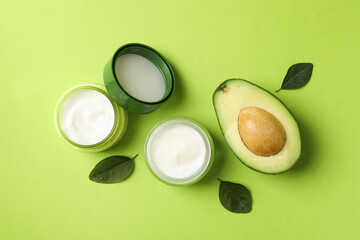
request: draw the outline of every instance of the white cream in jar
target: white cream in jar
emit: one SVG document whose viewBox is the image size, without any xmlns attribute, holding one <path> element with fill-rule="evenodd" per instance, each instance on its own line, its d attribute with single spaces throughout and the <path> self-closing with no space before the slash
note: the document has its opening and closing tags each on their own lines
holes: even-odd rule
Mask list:
<svg viewBox="0 0 360 240">
<path fill-rule="evenodd" d="M 191 121 L 183 119 L 174 119 L 158 124 L 150 133 L 146 142 L 145 151 L 146 160 L 149 168 L 157 177 L 166 182 L 172 184 L 185 184 L 197 181 L 206 173 L 212 163 L 213 153 L 212 141 L 210 136 L 203 128 Z"/>
<path fill-rule="evenodd" d="M 102 141 L 108 137 L 114 127 L 115 121 L 115 114 L 113 105 L 107 97 L 101 92 L 91 89 L 82 89 L 76 91 L 67 97 L 61 108 L 59 115 L 59 122 L 61 126 L 61 129 L 68 139 L 77 144 L 82 145 L 93 145 Z"/>
</svg>

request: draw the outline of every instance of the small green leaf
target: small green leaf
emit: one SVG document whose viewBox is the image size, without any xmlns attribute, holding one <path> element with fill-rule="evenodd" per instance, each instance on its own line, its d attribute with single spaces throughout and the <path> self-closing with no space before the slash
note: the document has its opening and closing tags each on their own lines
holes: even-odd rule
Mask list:
<svg viewBox="0 0 360 240">
<path fill-rule="evenodd" d="M 250 191 L 243 185 L 235 183 L 224 181 L 218 179 L 220 182 L 219 193 L 219 197 L 220 201 L 223 206 L 223 207 L 232 212 L 237 213 L 247 213 L 251 212 L 252 208 L 252 199 Z"/>
<path fill-rule="evenodd" d="M 112 156 L 104 159 L 97 164 L 94 168 L 89 175 L 89 179 L 95 182 L 102 183 L 116 183 L 120 182 L 124 180 L 130 176 L 134 169 L 134 160 L 138 155 L 138 153 L 135 157 L 131 158 L 123 156 Z"/>
<path fill-rule="evenodd" d="M 276 90 L 276 92 L 280 91 L 282 89 L 298 89 L 306 85 L 309 81 L 311 77 L 313 69 L 313 64 L 311 63 L 298 63 L 293 65 L 289 68 L 287 73 L 283 81 L 282 85 L 280 89 Z"/>
</svg>

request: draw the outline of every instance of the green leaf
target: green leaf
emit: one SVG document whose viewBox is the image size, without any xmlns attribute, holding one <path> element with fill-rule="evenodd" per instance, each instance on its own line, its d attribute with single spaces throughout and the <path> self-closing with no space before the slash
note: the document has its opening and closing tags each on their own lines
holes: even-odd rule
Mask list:
<svg viewBox="0 0 360 240">
<path fill-rule="evenodd" d="M 309 81 L 311 77 L 313 69 L 313 64 L 311 63 L 298 63 L 293 65 L 289 68 L 287 73 L 283 81 L 282 85 L 280 89 L 276 90 L 276 92 L 280 91 L 282 89 L 298 89 L 306 85 Z"/>
<path fill-rule="evenodd" d="M 104 159 L 97 164 L 94 168 L 89 175 L 89 179 L 95 182 L 102 183 L 116 183 L 120 182 L 124 180 L 130 176 L 134 169 L 134 160 L 138 155 L 138 153 L 135 157 L 131 158 L 123 156 L 112 156 Z"/>
<path fill-rule="evenodd" d="M 252 199 L 250 191 L 243 185 L 235 183 L 224 181 L 218 179 L 220 182 L 219 193 L 219 197 L 220 201 L 224 208 L 225 208 L 231 212 L 238 213 L 247 213 L 251 212 L 252 208 Z"/>
</svg>

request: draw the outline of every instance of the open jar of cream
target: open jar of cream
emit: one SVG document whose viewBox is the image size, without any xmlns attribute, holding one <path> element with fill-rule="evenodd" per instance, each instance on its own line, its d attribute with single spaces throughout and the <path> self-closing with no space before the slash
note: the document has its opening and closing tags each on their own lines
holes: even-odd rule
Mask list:
<svg viewBox="0 0 360 240">
<path fill-rule="evenodd" d="M 98 84 L 83 84 L 74 87 L 69 90 L 62 96 L 57 105 L 55 115 L 55 121 L 57 130 L 62 139 L 70 146 L 75 149 L 86 152 L 98 152 L 106 149 L 118 142 L 125 132 L 127 124 L 127 113 L 113 101 L 106 91 L 104 85 Z"/>
<path fill-rule="evenodd" d="M 194 183 L 201 179 L 209 170 L 212 164 L 214 156 L 214 148 L 213 141 L 207 130 L 198 123 L 193 120 L 181 118 L 174 118 L 159 123 L 150 131 L 145 144 L 145 159 L 148 167 L 152 174 L 160 180 L 168 184 L 175 185 L 185 185 Z"/>
</svg>

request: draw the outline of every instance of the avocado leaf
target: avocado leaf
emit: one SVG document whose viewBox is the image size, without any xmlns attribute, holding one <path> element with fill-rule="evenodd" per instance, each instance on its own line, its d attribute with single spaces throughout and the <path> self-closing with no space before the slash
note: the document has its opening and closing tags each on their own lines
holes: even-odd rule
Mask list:
<svg viewBox="0 0 360 240">
<path fill-rule="evenodd" d="M 219 193 L 219 197 L 220 201 L 224 208 L 225 208 L 231 212 L 236 213 L 247 213 L 251 212 L 252 208 L 252 199 L 250 191 L 243 185 L 226 181 L 221 181 L 223 180 L 218 179 L 220 182 Z"/>
<path fill-rule="evenodd" d="M 292 65 L 288 70 L 286 75 L 283 81 L 281 88 L 275 91 L 277 92 L 283 89 L 298 89 L 304 87 L 309 81 L 311 77 L 313 69 L 313 64 L 311 63 L 299 63 Z"/>
<path fill-rule="evenodd" d="M 94 168 L 89 175 L 89 179 L 95 182 L 102 183 L 116 183 L 120 182 L 124 180 L 130 176 L 134 169 L 134 160 L 138 155 L 138 153 L 135 157 L 131 158 L 123 156 L 112 156 L 104 159 L 97 164 Z"/>
</svg>

